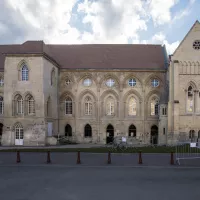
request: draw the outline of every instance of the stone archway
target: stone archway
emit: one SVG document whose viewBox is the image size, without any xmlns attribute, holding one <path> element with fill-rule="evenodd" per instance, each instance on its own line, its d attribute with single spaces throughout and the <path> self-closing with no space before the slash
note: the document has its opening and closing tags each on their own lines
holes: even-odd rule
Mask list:
<svg viewBox="0 0 200 200">
<path fill-rule="evenodd" d="M 108 144 L 113 142 L 114 138 L 114 128 L 110 123 L 107 127 L 106 132 L 107 136 L 106 137 L 106 143 Z"/>
<path fill-rule="evenodd" d="M 151 144 L 157 145 L 155 144 L 158 144 L 158 127 L 155 125 L 154 124 L 151 128 L 151 142 L 150 140 Z"/>
<path fill-rule="evenodd" d="M 132 123 L 129 127 L 129 136 L 131 136 L 136 137 L 136 128 Z"/>
</svg>

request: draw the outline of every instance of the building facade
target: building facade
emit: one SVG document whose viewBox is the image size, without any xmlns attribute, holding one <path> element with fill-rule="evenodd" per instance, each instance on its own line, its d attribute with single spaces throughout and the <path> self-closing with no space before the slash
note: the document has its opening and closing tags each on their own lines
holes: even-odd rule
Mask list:
<svg viewBox="0 0 200 200">
<path fill-rule="evenodd" d="M 197 20 L 173 55 L 169 57 L 166 52 L 165 46 L 157 45 L 122 45 L 118 44 L 74 45 L 48 45 L 41 41 L 28 41 L 20 45 L 0 45 L 0 132 L 2 145 L 41 145 L 52 144 L 56 141 L 55 136 L 63 136 L 80 143 L 107 143 L 112 142 L 113 138 L 118 135 L 136 138 L 146 143 L 163 144 L 176 140 L 176 136 L 182 132 L 188 133 L 188 137 L 200 137 L 198 121 L 200 117 L 200 96 L 199 92 L 200 82 L 200 25 Z"/>
</svg>

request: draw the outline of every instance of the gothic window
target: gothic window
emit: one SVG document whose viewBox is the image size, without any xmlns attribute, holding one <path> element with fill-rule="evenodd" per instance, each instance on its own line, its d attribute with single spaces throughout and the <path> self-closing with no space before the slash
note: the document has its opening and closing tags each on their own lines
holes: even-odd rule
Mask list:
<svg viewBox="0 0 200 200">
<path fill-rule="evenodd" d="M 157 98 L 155 96 L 151 101 L 151 116 L 154 116 L 159 115 L 159 102 Z"/>
<path fill-rule="evenodd" d="M 129 101 L 129 108 L 128 112 L 129 110 L 129 115 L 136 115 L 137 111 L 136 113 L 137 106 L 137 102 L 135 98 L 133 97 L 131 97 Z"/>
<path fill-rule="evenodd" d="M 85 115 L 92 115 L 92 99 L 90 97 L 86 97 L 85 100 Z"/>
<path fill-rule="evenodd" d="M 106 114 L 109 115 L 109 116 L 114 115 L 114 99 L 111 97 L 109 97 L 106 102 Z"/>
<path fill-rule="evenodd" d="M 28 102 L 28 114 L 30 115 L 35 113 L 35 102 L 32 96 L 29 96 L 27 100 Z"/>
<path fill-rule="evenodd" d="M 16 99 L 16 103 L 15 101 L 16 105 L 15 104 L 16 107 L 16 114 L 23 114 L 24 113 L 23 104 L 23 99 L 21 95 L 17 95 L 15 99 Z"/>
<path fill-rule="evenodd" d="M 88 124 L 87 124 L 84 129 L 84 133 L 85 137 L 92 137 L 92 129 L 90 125 Z"/>
<path fill-rule="evenodd" d="M 51 85 L 53 85 L 54 87 L 55 83 L 55 78 L 56 74 L 55 76 L 55 72 L 54 68 L 51 72 Z"/>
<path fill-rule="evenodd" d="M 68 114 L 72 114 L 72 99 L 69 97 L 67 97 L 65 101 L 65 113 Z"/>
<path fill-rule="evenodd" d="M 194 108 L 194 95 L 192 86 L 190 86 L 188 87 L 187 96 L 187 112 L 193 112 Z"/>
<path fill-rule="evenodd" d="M 4 102 L 3 97 L 0 96 L 0 115 L 2 115 L 4 111 Z"/>
<path fill-rule="evenodd" d="M 21 80 L 24 81 L 28 81 L 29 77 L 29 72 L 28 68 L 24 63 L 21 69 Z"/>
</svg>

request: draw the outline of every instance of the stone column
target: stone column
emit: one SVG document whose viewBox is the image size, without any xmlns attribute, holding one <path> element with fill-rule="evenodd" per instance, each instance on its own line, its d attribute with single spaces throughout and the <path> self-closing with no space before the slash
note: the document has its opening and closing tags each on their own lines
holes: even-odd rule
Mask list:
<svg viewBox="0 0 200 200">
<path fill-rule="evenodd" d="M 174 62 L 174 78 L 173 76 L 174 82 L 173 80 L 174 88 L 174 107 L 173 114 L 174 112 L 174 117 L 173 124 L 174 122 L 173 131 L 175 135 L 179 134 L 179 86 L 180 88 L 179 83 L 179 63 L 176 59 Z"/>
</svg>

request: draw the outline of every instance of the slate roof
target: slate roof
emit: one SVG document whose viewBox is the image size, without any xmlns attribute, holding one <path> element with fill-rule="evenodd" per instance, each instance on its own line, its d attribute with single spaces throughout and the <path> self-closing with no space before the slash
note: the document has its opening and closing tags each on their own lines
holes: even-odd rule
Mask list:
<svg viewBox="0 0 200 200">
<path fill-rule="evenodd" d="M 166 69 L 167 57 L 165 47 L 161 45 L 141 44 L 94 44 L 72 45 L 62 45 L 46 44 L 42 41 L 28 41 L 20 45 L 0 45 L 0 69 L 3 70 L 4 66 L 5 54 L 45 54 L 58 63 L 60 69 L 66 69 L 148 69 Z"/>
</svg>

